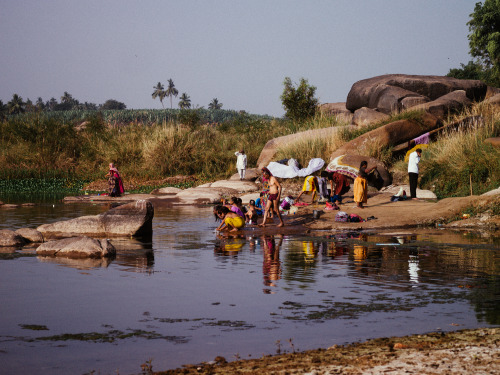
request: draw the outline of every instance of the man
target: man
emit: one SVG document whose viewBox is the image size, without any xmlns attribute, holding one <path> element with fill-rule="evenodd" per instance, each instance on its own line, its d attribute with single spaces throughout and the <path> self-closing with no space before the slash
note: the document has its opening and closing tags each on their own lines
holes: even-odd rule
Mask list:
<svg viewBox="0 0 500 375">
<path fill-rule="evenodd" d="M 269 186 L 269 194 L 265 209 L 263 221 L 258 227 L 265 227 L 267 220 L 270 216 L 273 211 L 277 214 L 279 221 L 278 227 L 283 227 L 284 223 L 281 214 L 279 210 L 279 206 L 282 188 L 278 180 L 271 173 L 268 168 L 264 167 L 262 170 L 263 179 L 267 179 Z"/>
<path fill-rule="evenodd" d="M 237 161 L 236 165 L 240 178 L 241 181 L 245 178 L 245 174 L 247 163 L 247 157 L 243 149 L 240 151 L 234 152 L 237 157 Z"/>
<path fill-rule="evenodd" d="M 419 173 L 418 165 L 420 161 L 421 157 L 422 150 L 419 148 L 413 152 L 409 155 L 408 166 L 409 182 L 411 199 L 418 200 L 416 196 L 416 192 L 418 181 L 418 171 Z"/>
</svg>

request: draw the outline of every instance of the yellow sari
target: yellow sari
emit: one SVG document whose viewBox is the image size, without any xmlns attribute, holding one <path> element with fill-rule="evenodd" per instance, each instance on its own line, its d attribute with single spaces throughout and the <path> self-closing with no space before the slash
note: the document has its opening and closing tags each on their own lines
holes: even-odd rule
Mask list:
<svg viewBox="0 0 500 375">
<path fill-rule="evenodd" d="M 357 203 L 367 203 L 367 180 L 364 178 L 357 176 L 354 182 L 354 201 Z"/>
</svg>

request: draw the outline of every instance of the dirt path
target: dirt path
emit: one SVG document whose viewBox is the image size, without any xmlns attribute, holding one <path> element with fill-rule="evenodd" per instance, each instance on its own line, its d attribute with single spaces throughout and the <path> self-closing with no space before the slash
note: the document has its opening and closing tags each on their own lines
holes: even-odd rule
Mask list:
<svg viewBox="0 0 500 375">
<path fill-rule="evenodd" d="M 154 373 L 159 374 L 294 374 L 326 375 L 333 374 L 371 374 L 375 375 L 390 374 L 458 374 L 467 375 L 500 373 L 500 328 L 466 330 L 447 333 L 440 332 L 402 337 L 382 338 L 345 346 L 336 346 L 323 350 L 319 349 L 305 352 L 263 357 L 261 359 L 245 360 L 227 363 L 223 357 L 216 357 L 212 363 L 186 366 L 184 368 Z"/>
</svg>

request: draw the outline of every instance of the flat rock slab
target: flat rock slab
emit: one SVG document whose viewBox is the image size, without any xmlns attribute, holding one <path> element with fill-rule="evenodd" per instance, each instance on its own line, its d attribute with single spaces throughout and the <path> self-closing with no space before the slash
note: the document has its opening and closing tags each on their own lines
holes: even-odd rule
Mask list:
<svg viewBox="0 0 500 375">
<path fill-rule="evenodd" d="M 108 239 L 103 239 L 99 240 L 87 237 L 73 237 L 59 240 L 49 241 L 39 246 L 36 250 L 36 254 L 42 256 L 59 256 L 73 258 L 98 258 L 109 257 L 115 255 L 116 251 L 115 249 Z"/>
<path fill-rule="evenodd" d="M 6 229 L 2 229 L 4 230 L 0 230 L 0 247 L 13 247 L 22 246 L 25 242 L 24 238 L 20 235 L 16 233 L 13 231 Z"/>
<path fill-rule="evenodd" d="M 23 237 L 26 241 L 31 242 L 40 243 L 44 242 L 44 239 L 42 234 L 38 230 L 30 228 L 23 228 L 16 230 L 15 233 Z"/>
<path fill-rule="evenodd" d="M 210 187 L 211 188 L 228 188 L 236 190 L 239 192 L 252 192 L 258 190 L 258 187 L 254 182 L 237 180 L 222 180 L 214 182 L 213 182 Z"/>
<path fill-rule="evenodd" d="M 154 209 L 151 202 L 144 200 L 140 200 L 113 208 L 102 214 L 91 216 L 85 216 L 69 220 L 46 224 L 40 226 L 36 229 L 41 232 L 45 238 L 50 238 L 73 237 L 79 235 L 94 237 L 131 236 L 137 237 L 144 236 L 150 236 L 152 233 L 152 222 L 154 215 Z"/>
<path fill-rule="evenodd" d="M 409 185 L 391 185 L 381 190 L 382 192 L 392 194 L 390 195 L 395 195 L 399 192 L 401 188 L 405 191 L 408 197 L 410 196 L 410 190 Z M 437 201 L 437 197 L 432 191 L 428 190 L 422 190 L 417 188 L 416 192 L 417 198 L 422 199 L 436 199 Z"/>
</svg>

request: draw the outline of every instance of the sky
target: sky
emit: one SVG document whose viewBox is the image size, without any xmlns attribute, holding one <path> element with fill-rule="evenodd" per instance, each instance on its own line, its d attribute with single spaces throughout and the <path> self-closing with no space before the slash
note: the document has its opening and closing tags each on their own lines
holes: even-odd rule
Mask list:
<svg viewBox="0 0 500 375">
<path fill-rule="evenodd" d="M 443 75 L 472 59 L 469 54 L 467 23 L 474 8 L 475 0 L 246 0 L 140 0 L 0 0 L 0 99 L 5 105 L 15 93 L 34 102 L 40 97 L 45 101 L 53 97 L 59 100 L 66 91 L 81 102 L 103 103 L 109 99 L 119 100 L 131 109 L 162 109 L 161 101 L 152 99 L 153 88 L 159 82 L 166 86 L 171 78 L 180 95 L 172 100 L 175 109 L 182 93 L 189 95 L 193 107 L 206 107 L 215 98 L 227 109 L 281 117 L 284 113 L 280 98 L 286 76 L 297 84 L 303 77 L 315 88 L 320 103 L 345 102 L 351 86 L 359 80 L 385 74 Z M 164 102 L 166 109 L 171 107 L 167 97 Z"/>
</svg>

